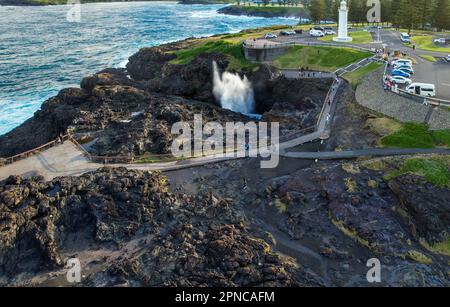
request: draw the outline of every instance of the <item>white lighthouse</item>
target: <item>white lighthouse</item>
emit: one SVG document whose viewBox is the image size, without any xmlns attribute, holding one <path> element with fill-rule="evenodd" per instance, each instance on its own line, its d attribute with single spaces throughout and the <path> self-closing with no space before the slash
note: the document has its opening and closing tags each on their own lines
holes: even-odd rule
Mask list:
<svg viewBox="0 0 450 307">
<path fill-rule="evenodd" d="M 352 41 L 352 38 L 348 36 L 348 11 L 347 4 L 345 0 L 342 0 L 340 4 L 339 11 L 338 32 L 338 36 L 333 38 L 334 41 L 343 42 L 347 42 Z"/>
</svg>

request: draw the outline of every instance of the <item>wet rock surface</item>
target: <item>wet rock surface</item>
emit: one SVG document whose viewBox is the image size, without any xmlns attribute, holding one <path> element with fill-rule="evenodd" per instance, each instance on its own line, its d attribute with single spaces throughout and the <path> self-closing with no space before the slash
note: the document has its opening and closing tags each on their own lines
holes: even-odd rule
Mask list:
<svg viewBox="0 0 450 307">
<path fill-rule="evenodd" d="M 34 284 L 33 277 L 48 272 L 55 272 L 43 279 L 43 285 L 57 275 L 69 257 L 79 257 L 85 272 L 91 272 L 83 281 L 84 285 L 106 285 L 173 286 L 213 285 L 218 286 L 286 286 L 312 285 L 318 282 L 300 273 L 301 269 L 290 258 L 274 253 L 266 242 L 252 236 L 245 227 L 245 217 L 228 201 L 210 193 L 193 195 L 169 193 L 166 178 L 159 173 L 129 171 L 123 168 L 103 168 L 79 177 L 62 177 L 46 183 L 39 178 L 25 179 L 13 176 L 0 183 L 0 282 L 8 284 Z M 78 236 L 76 248 L 69 242 Z M 85 245 L 78 243 L 84 240 L 90 243 Z"/>
<path fill-rule="evenodd" d="M 243 161 L 233 166 L 227 164 L 227 173 L 212 170 L 198 177 L 201 183 L 220 194 L 233 199 L 235 204 L 241 207 L 249 221 L 249 228 L 270 244 L 274 250 L 293 258 L 325 285 L 352 286 L 367 286 L 366 274 L 368 270 L 365 263 L 372 258 L 376 258 L 382 263 L 382 286 L 448 286 L 450 282 L 447 272 L 448 256 L 429 249 L 423 242 L 429 245 L 444 241 L 449 232 L 449 189 L 434 187 L 415 175 L 407 174 L 391 179 L 384 179 L 385 170 L 372 170 L 359 163 L 325 163 L 276 176 L 260 172 L 252 174 L 253 164 Z M 227 186 L 219 189 L 222 176 L 226 176 Z M 401 159 L 397 161 L 389 160 L 384 163 L 401 164 Z M 202 190 L 209 191 L 205 186 Z"/>
</svg>

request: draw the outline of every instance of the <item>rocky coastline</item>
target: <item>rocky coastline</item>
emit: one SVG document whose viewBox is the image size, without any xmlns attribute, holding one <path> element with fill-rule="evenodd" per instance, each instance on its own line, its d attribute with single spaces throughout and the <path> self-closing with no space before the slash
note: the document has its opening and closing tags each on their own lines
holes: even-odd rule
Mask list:
<svg viewBox="0 0 450 307">
<path fill-rule="evenodd" d="M 127 69 L 106 69 L 83 79 L 79 88 L 64 89 L 56 96 L 47 100 L 32 118 L 10 132 L 0 137 L 0 156 L 5 158 L 37 147 L 55 139 L 62 133 L 71 132 L 94 155 L 107 156 L 139 156 L 149 152 L 156 154 L 167 154 L 174 136 L 169 132 L 172 124 L 181 120 L 192 122 L 194 114 L 202 114 L 204 121 L 247 121 L 251 118 L 221 108 L 212 93 L 212 61 L 217 62 L 220 69 L 225 70 L 229 64 L 228 57 L 219 53 L 209 53 L 201 54 L 188 64 L 180 65 L 170 63 L 176 57 L 173 52 L 190 45 L 195 40 L 186 40 L 156 47 L 144 48 L 129 58 Z M 285 133 L 291 130 L 309 127 L 314 124 L 315 115 L 319 112 L 331 81 L 318 82 L 313 80 L 284 80 L 283 78 L 271 79 L 270 71 L 262 65 L 258 70 L 243 71 L 239 73 L 247 76 L 254 88 L 256 104 L 256 113 L 262 114 L 264 120 L 276 118 L 281 122 L 281 130 Z M 287 112 L 294 109 L 298 112 Z"/>
<path fill-rule="evenodd" d="M 307 11 L 299 7 L 266 7 L 262 6 L 254 7 L 250 7 L 243 5 L 231 5 L 225 7 L 218 10 L 218 13 L 230 15 L 241 16 L 250 16 L 255 17 L 274 18 L 279 17 L 292 18 L 308 18 L 308 14 Z"/>
<path fill-rule="evenodd" d="M 66 277 L 65 263 L 71 258 L 80 259 L 84 274 L 80 286 L 368 286 L 366 260 L 376 257 L 383 265 L 382 286 L 449 286 L 448 245 L 450 218 L 450 190 L 448 186 L 433 185 L 423 176 L 401 171 L 407 157 L 347 161 L 310 161 L 282 158 L 278 169 L 262 170 L 257 167 L 258 159 L 244 159 L 166 173 L 131 170 L 121 167 L 106 167 L 77 176 L 65 176 L 46 181 L 40 176 L 24 178 L 13 175 L 0 182 L 0 286 L 71 286 Z M 187 40 L 141 49 L 131 57 L 125 69 L 106 69 L 83 79 L 79 88 L 64 89 L 56 96 L 46 101 L 33 117 L 0 139 L 0 157 L 7 157 L 30 149 L 54 139 L 62 133 L 71 132 L 92 154 L 141 156 L 146 153 L 167 153 L 173 138 L 169 127 L 178 120 L 192 121 L 194 114 L 202 114 L 205 121 L 248 121 L 249 117 L 222 108 L 212 93 L 213 60 L 223 70 L 246 75 L 254 87 L 256 108 L 264 121 L 279 121 L 282 135 L 314 124 L 331 83 L 328 79 L 291 80 L 273 76 L 269 66 L 262 65 L 237 71 L 230 69 L 230 58 L 219 52 L 200 53 L 186 64 L 174 64 L 177 51 L 194 46 L 198 39 Z M 340 150 L 344 147 L 375 146 L 377 138 L 364 125 L 369 115 L 354 104 L 354 94 L 349 85 L 345 83 L 340 90 L 334 132 L 325 150 Z M 450 166 L 448 155 L 427 157 Z M 320 144 L 305 144 L 309 151 L 321 150 Z"/>
</svg>

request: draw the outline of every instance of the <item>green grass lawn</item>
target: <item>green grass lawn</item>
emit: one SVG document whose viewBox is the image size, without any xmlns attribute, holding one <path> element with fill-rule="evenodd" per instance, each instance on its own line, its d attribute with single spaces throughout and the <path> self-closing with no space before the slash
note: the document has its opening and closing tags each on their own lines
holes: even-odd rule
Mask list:
<svg viewBox="0 0 450 307">
<path fill-rule="evenodd" d="M 435 62 L 437 61 L 436 58 L 430 55 L 419 55 L 420 57 L 430 62 Z"/>
<path fill-rule="evenodd" d="M 442 47 L 437 45 L 433 43 L 433 36 L 429 35 L 425 35 L 421 36 L 412 36 L 412 43 L 416 45 L 418 47 L 417 48 L 428 51 L 434 51 L 439 52 L 450 53 L 450 47 Z"/>
<path fill-rule="evenodd" d="M 188 64 L 199 55 L 203 53 L 219 53 L 224 54 L 228 56 L 230 60 L 229 68 L 237 70 L 247 69 L 251 69 L 255 68 L 259 66 L 259 64 L 251 62 L 245 59 L 242 48 L 242 44 L 238 43 L 233 43 L 222 40 L 216 41 L 210 41 L 203 44 L 196 45 L 191 48 L 186 49 L 182 50 L 176 52 L 177 58 L 171 61 L 170 63 L 175 64 Z"/>
<path fill-rule="evenodd" d="M 347 81 L 348 80 L 354 89 L 358 86 L 361 81 L 362 77 L 368 73 L 369 73 L 377 69 L 383 65 L 383 64 L 375 62 L 373 62 L 369 64 L 352 72 L 345 74 L 344 77 Z"/>
<path fill-rule="evenodd" d="M 348 42 L 348 43 L 355 44 L 368 44 L 372 42 L 372 38 L 371 34 L 367 31 L 356 31 L 354 32 L 349 32 L 349 36 L 353 38 L 352 42 Z M 336 35 L 330 35 L 320 38 L 319 40 L 326 42 L 334 42 L 332 38 Z"/>
<path fill-rule="evenodd" d="M 450 147 L 450 129 L 444 130 L 430 131 L 425 124 L 413 123 L 404 123 L 402 128 L 386 136 L 381 139 L 381 145 L 388 147 L 413 148 L 432 148 L 438 146 L 443 146 Z"/>
<path fill-rule="evenodd" d="M 282 69 L 289 68 L 307 67 L 312 70 L 332 71 L 360 60 L 371 56 L 372 54 L 368 52 L 364 52 L 348 48 L 333 47 L 313 46 L 293 46 L 289 48 L 288 52 L 278 58 L 274 61 L 274 65 Z"/>
<path fill-rule="evenodd" d="M 407 159 L 399 169 L 391 172 L 387 174 L 386 179 L 392 179 L 403 174 L 410 173 L 418 175 L 425 178 L 429 182 L 437 186 L 442 187 L 446 187 L 450 186 L 450 159 L 447 157 L 434 157 L 432 158 L 413 158 Z"/>
</svg>

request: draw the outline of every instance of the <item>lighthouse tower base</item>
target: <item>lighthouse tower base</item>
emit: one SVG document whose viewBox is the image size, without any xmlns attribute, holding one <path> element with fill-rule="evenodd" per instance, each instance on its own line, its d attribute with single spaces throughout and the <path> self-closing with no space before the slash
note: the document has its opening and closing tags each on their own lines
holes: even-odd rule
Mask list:
<svg viewBox="0 0 450 307">
<path fill-rule="evenodd" d="M 352 37 L 348 37 L 349 36 L 345 37 L 333 37 L 333 41 L 340 42 L 350 42 L 352 41 Z"/>
</svg>

